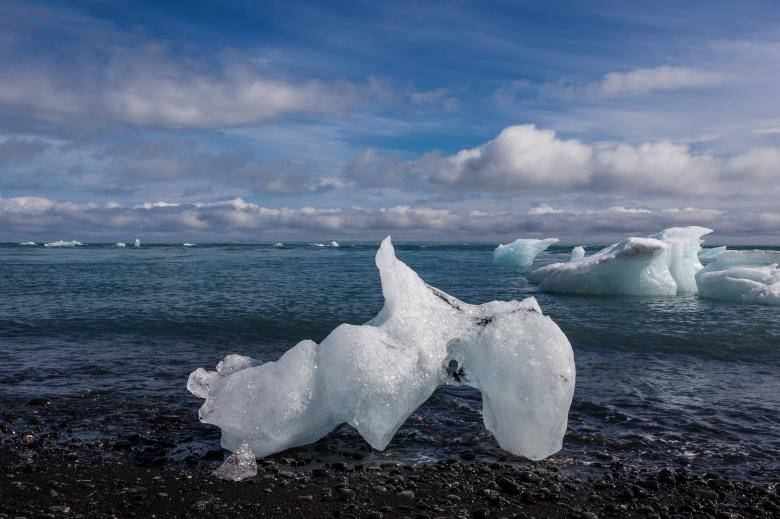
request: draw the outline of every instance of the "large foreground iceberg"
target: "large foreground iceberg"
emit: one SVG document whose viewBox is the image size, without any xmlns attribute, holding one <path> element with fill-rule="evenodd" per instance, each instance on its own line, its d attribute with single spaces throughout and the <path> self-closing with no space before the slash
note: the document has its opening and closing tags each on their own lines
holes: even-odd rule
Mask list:
<svg viewBox="0 0 780 519">
<path fill-rule="evenodd" d="M 376 256 L 385 303 L 379 314 L 365 325 L 341 324 L 319 344 L 309 340 L 302 341 L 282 355 L 278 361 L 260 365 L 248 357 L 232 355 L 220 362 L 215 372 L 199 368 L 190 375 L 187 387 L 192 393 L 206 400 L 200 410 L 200 420 L 222 428 L 222 446 L 235 452 L 244 441 L 258 457 L 318 440 L 343 422 L 352 425 L 373 448 L 384 449 L 402 424 L 442 384 L 467 384 L 482 391 L 484 424 L 504 450 L 533 459 L 541 459 L 560 450 L 575 382 L 575 366 L 571 347 L 565 335 L 551 319 L 543 315 L 535 299 L 470 305 L 424 283 L 413 270 L 397 259 L 389 237 L 384 240 Z"/>
<path fill-rule="evenodd" d="M 493 261 L 496 265 L 507 266 L 531 266 L 535 257 L 553 244 L 560 240 L 556 238 L 541 239 L 518 239 L 509 244 L 499 244 L 494 251 L 493 256 Z"/>
<path fill-rule="evenodd" d="M 773 305 L 780 305 L 780 251 L 758 250 L 745 251 L 741 250 L 726 250 L 717 256 L 714 262 L 709 264 L 696 274 L 696 279 L 700 295 L 704 297 Z"/>
<path fill-rule="evenodd" d="M 702 269 L 698 256 L 703 236 L 713 231 L 707 228 L 692 226 L 683 228 L 670 228 L 647 238 L 632 237 L 610 246 L 593 255 L 579 258 L 574 257 L 568 262 L 551 264 L 532 271 L 528 277 L 529 281 L 539 284 L 542 291 L 553 292 L 600 295 L 662 296 L 697 292 L 695 274 Z"/>
</svg>

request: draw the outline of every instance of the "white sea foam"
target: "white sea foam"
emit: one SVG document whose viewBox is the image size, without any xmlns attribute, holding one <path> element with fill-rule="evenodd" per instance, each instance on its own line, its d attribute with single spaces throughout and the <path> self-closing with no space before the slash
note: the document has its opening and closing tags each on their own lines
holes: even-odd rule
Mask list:
<svg viewBox="0 0 780 519">
<path fill-rule="evenodd" d="M 499 244 L 494 251 L 493 256 L 493 261 L 496 265 L 507 266 L 530 266 L 537 255 L 545 250 L 551 245 L 560 241 L 556 238 L 549 238 L 544 240 L 534 239 L 518 239 L 509 244 Z"/>
<path fill-rule="evenodd" d="M 376 255 L 385 303 L 378 315 L 363 326 L 340 324 L 319 345 L 306 339 L 283 354 L 278 361 L 260 365 L 246 356 L 228 356 L 213 372 L 199 368 L 190 375 L 187 386 L 192 393 L 206 400 L 200 410 L 200 420 L 221 427 L 223 447 L 237 452 L 245 441 L 257 457 L 318 440 L 343 422 L 354 426 L 372 447 L 383 450 L 404 421 L 442 384 L 468 384 L 482 391 L 484 423 L 504 449 L 536 460 L 560 450 L 575 382 L 575 370 L 572 349 L 565 335 L 550 318 L 543 315 L 535 299 L 469 305 L 425 284 L 409 267 L 396 258 L 389 238 L 385 239 Z"/>
</svg>

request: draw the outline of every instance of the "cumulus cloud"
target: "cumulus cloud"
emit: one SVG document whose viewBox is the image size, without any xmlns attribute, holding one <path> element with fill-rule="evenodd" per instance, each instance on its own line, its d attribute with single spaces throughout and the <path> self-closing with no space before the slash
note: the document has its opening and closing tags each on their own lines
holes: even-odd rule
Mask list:
<svg viewBox="0 0 780 519">
<path fill-rule="evenodd" d="M 113 202 L 105 204 L 64 202 L 42 197 L 0 198 L 0 236 L 6 239 L 19 240 L 44 236 L 46 240 L 64 237 L 113 237 L 129 234 L 165 235 L 166 239 L 178 234 L 195 235 L 218 239 L 229 235 L 251 239 L 260 235 L 284 235 L 288 236 L 327 235 L 366 237 L 387 234 L 430 236 L 467 236 L 484 239 L 491 236 L 510 236 L 550 234 L 576 240 L 586 236 L 646 235 L 666 227 L 682 225 L 703 225 L 716 228 L 723 236 L 737 236 L 748 233 L 754 236 L 775 235 L 780 216 L 778 211 L 728 211 L 693 207 L 656 209 L 617 206 L 605 208 L 555 208 L 545 205 L 522 211 L 504 211 L 484 210 L 460 211 L 445 208 L 398 206 L 369 209 L 355 206 L 342 208 L 270 208 L 238 198 L 213 202 L 179 203 L 158 201 L 126 206 Z"/>
<path fill-rule="evenodd" d="M 552 130 L 540 129 L 533 125 L 520 125 L 506 128 L 494 139 L 474 148 L 465 149 L 448 156 L 429 154 L 416 160 L 396 159 L 373 152 L 363 154 L 345 170 L 346 177 L 357 185 L 386 186 L 392 187 L 404 184 L 412 188 L 432 190 L 439 188 L 471 192 L 520 193 L 530 190 L 568 192 L 582 191 L 635 196 L 660 195 L 682 198 L 691 196 L 725 198 L 742 195 L 765 199 L 780 196 L 780 150 L 773 148 L 753 149 L 731 157 L 723 158 L 710 153 L 693 151 L 688 145 L 664 141 L 649 142 L 637 145 L 622 143 L 586 143 L 576 139 L 563 139 Z"/>
</svg>

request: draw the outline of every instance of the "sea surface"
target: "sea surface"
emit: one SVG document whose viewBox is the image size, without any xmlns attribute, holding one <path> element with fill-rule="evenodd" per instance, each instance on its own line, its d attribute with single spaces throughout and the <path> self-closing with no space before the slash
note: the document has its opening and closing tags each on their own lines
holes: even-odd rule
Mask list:
<svg viewBox="0 0 780 519">
<path fill-rule="evenodd" d="M 240 353 L 270 362 L 303 338 L 320 341 L 341 322 L 360 324 L 376 315 L 383 303 L 374 257 L 378 242 L 344 243 L 338 248 L 301 243 L 275 249 L 271 244 L 153 245 L 119 248 L 106 244 L 57 249 L 0 244 L 0 400 L 90 392 L 104 399 L 139 402 L 192 416 L 194 436 L 186 438 L 191 444 L 218 447 L 213 427 L 196 423 L 200 401 L 185 389 L 188 373 L 201 366 L 211 369 L 227 354 Z M 619 460 L 632 464 L 719 471 L 746 478 L 780 472 L 780 308 L 709 300 L 697 297 L 584 297 L 540 293 L 523 276 L 529 269 L 493 267 L 491 245 L 398 243 L 395 252 L 427 282 L 471 304 L 536 296 L 543 310 L 563 329 L 573 346 L 577 371 L 576 388 L 563 450 L 547 462 L 572 467 Z M 466 452 L 485 457 L 505 456 L 482 425 L 480 394 L 468 387 L 444 387 L 407 421 L 383 456 L 398 456 L 412 463 L 456 457 Z M 534 266 L 569 259 L 571 246 L 555 246 L 538 256 Z M 343 443 L 360 440 L 347 426 L 334 433 Z"/>
</svg>

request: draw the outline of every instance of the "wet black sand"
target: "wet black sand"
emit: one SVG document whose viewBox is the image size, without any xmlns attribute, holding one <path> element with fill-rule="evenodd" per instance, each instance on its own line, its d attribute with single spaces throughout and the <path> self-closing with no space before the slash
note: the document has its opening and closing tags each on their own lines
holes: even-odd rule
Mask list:
<svg viewBox="0 0 780 519">
<path fill-rule="evenodd" d="M 449 459 L 411 465 L 399 460 L 377 457 L 366 444 L 332 435 L 311 446 L 287 451 L 258 462 L 258 476 L 239 482 L 222 481 L 210 475 L 227 454 L 218 447 L 218 430 L 201 425 L 193 414 L 139 401 L 124 401 L 98 394 L 72 395 L 38 398 L 4 398 L 0 414 L 0 518 L 37 517 L 534 517 L 780 517 L 780 497 L 776 492 L 777 474 L 758 474 L 751 482 L 724 474 L 698 473 L 684 467 L 644 467 L 630 458 L 607 455 L 586 467 L 557 463 L 554 457 L 539 463 L 506 458 L 486 459 L 461 451 Z"/>
</svg>

